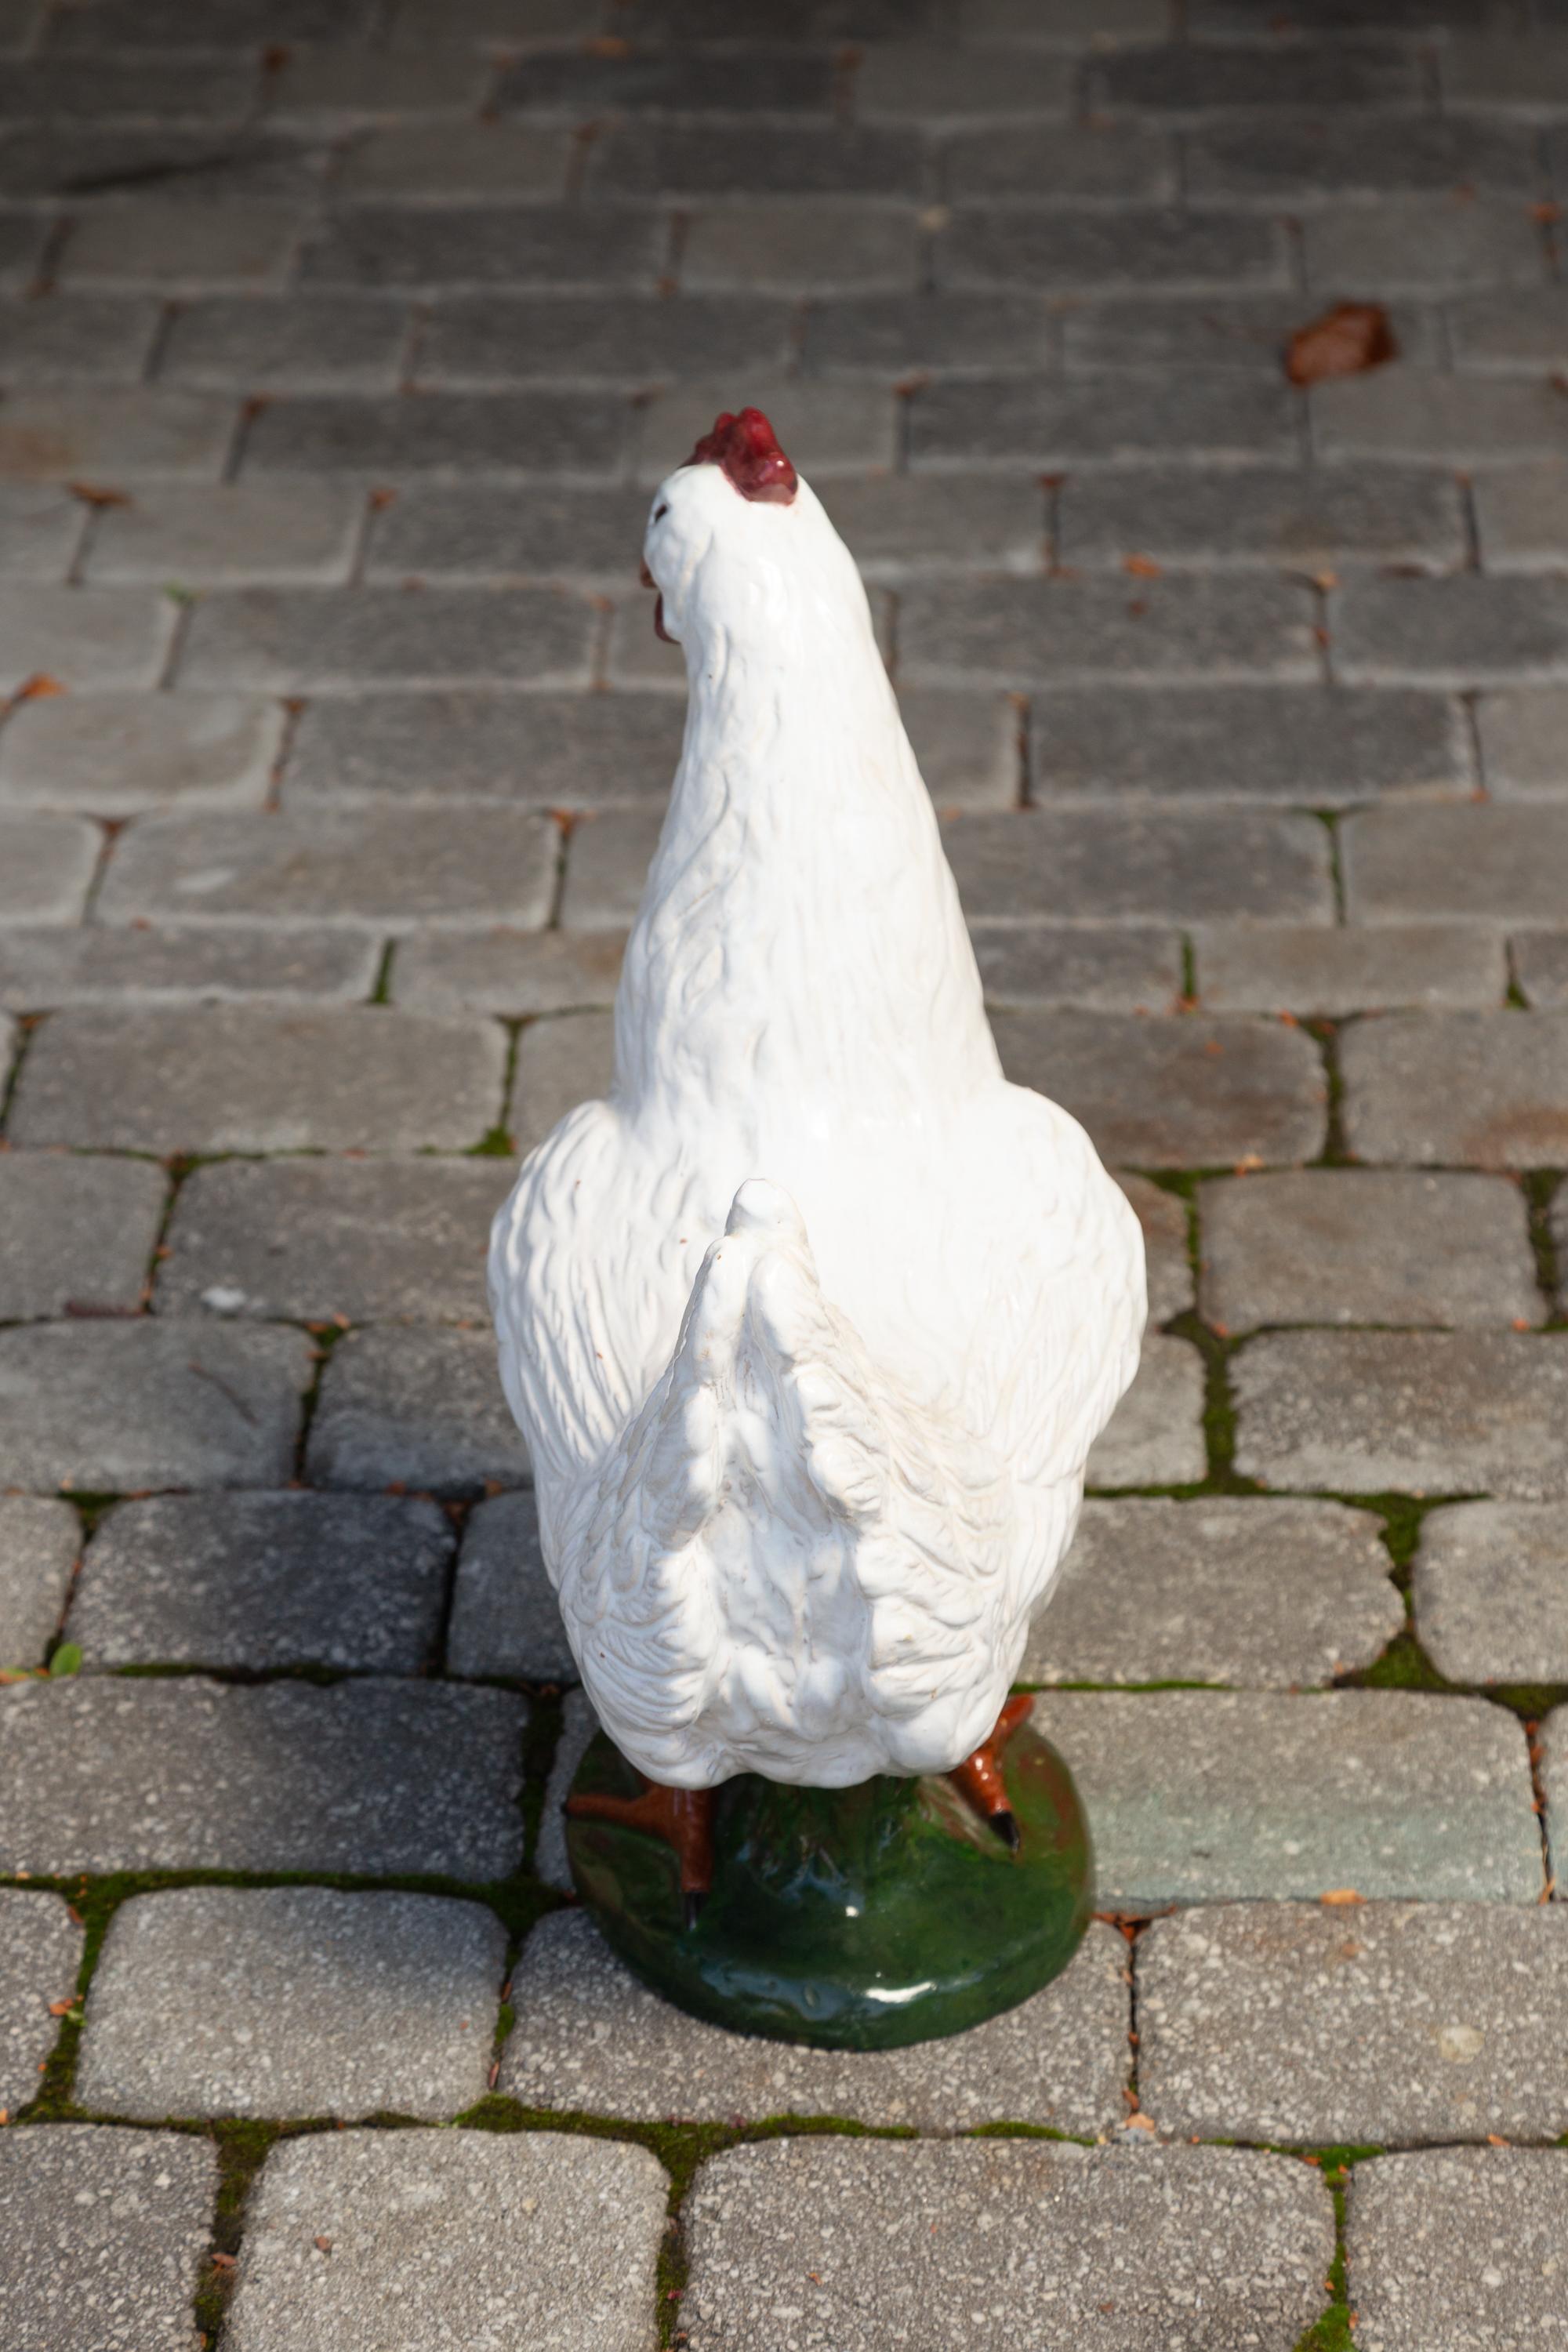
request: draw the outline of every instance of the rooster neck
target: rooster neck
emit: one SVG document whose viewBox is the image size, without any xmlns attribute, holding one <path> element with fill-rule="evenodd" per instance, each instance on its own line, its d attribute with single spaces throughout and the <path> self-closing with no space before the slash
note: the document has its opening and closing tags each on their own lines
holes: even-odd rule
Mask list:
<svg viewBox="0 0 1568 2352">
<path fill-rule="evenodd" d="M 628 950 L 616 1009 L 617 1087 L 630 1109 L 733 1120 L 759 1143 L 801 1125 L 825 1134 L 852 1124 L 927 1124 L 998 1072 L 975 967 L 934 817 L 863 608 L 858 623 L 803 656 L 757 658 L 721 641 L 694 660 L 686 740 L 669 809 Z"/>
</svg>

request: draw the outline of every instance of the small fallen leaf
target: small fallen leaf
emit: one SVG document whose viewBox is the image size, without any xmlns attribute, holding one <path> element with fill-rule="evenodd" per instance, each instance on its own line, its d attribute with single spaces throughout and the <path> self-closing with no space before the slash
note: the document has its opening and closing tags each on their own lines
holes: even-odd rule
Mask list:
<svg viewBox="0 0 1568 2352">
<path fill-rule="evenodd" d="M 1157 2126 L 1152 2117 L 1141 2111 L 1129 2116 L 1126 2120 L 1126 2128 L 1138 2128 L 1152 2134 L 1157 2131 Z"/>
<path fill-rule="evenodd" d="M 1485 2136 L 1487 2144 L 1496 2147 L 1503 2147 L 1509 2144 L 1504 2137 L 1491 2133 Z"/>
<path fill-rule="evenodd" d="M 1323 1906 L 1346 1906 L 1363 1905 L 1366 1898 L 1354 1889 L 1336 1889 L 1322 1893 L 1318 1899 Z"/>
<path fill-rule="evenodd" d="M 225 2252 L 214 2252 L 210 2259 L 214 2267 L 222 2270 L 234 2270 L 237 2266 L 237 2259 L 234 2255 Z"/>
<path fill-rule="evenodd" d="M 1398 358 L 1398 349 L 1386 312 L 1378 305 L 1343 301 L 1294 333 L 1287 342 L 1284 362 L 1286 375 L 1292 383 L 1304 387 L 1326 380 L 1368 371 Z"/>
<path fill-rule="evenodd" d="M 72 1999 L 54 2000 L 48 2004 L 48 2013 L 55 2017 L 61 2017 L 70 2012 L 74 2005 Z"/>
<path fill-rule="evenodd" d="M 118 489 L 80 481 L 70 481 L 66 486 L 71 495 L 87 505 L 100 509 L 132 506 L 134 502 L 129 493 Z"/>
<path fill-rule="evenodd" d="M 1511 1327 L 1515 1331 L 1521 1332 L 1530 1330 L 1532 1327 L 1529 1319 L 1522 1317 L 1512 1318 Z"/>
<path fill-rule="evenodd" d="M 1530 216 L 1539 224 L 1545 226 L 1552 225 L 1563 217 L 1563 209 L 1560 205 L 1550 200 L 1542 200 L 1533 204 L 1529 207 Z"/>
<path fill-rule="evenodd" d="M 17 704 L 34 699 L 54 698 L 64 694 L 68 690 L 63 682 L 50 674 L 37 671 L 26 678 L 10 698 L 11 703 Z"/>
<path fill-rule="evenodd" d="M 1163 576 L 1163 567 L 1154 559 L 1140 554 L 1130 554 L 1123 559 L 1122 569 L 1131 575 L 1139 578 L 1154 579 Z"/>
<path fill-rule="evenodd" d="M 325 2235 L 316 2235 L 312 2242 L 317 2250 L 324 2253 L 331 2253 L 333 2242 L 330 2237 Z"/>
</svg>

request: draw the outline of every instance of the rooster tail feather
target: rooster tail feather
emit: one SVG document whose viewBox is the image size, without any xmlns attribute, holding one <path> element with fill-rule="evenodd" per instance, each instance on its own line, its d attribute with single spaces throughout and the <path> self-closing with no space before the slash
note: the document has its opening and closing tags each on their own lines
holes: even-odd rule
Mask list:
<svg viewBox="0 0 1568 2352">
<path fill-rule="evenodd" d="M 695 1786 L 742 1769 L 846 1783 L 888 1767 L 920 1771 L 955 1762 L 987 1730 L 994 1694 L 974 1692 L 974 1656 L 995 1654 L 1004 1683 L 1011 1656 L 1005 1572 L 1016 1498 L 999 1461 L 978 1469 L 973 1435 L 914 1399 L 874 1363 L 854 1326 L 824 1297 L 800 1212 L 781 1186 L 756 1178 L 742 1185 L 695 1279 L 670 1361 L 601 1472 L 576 1574 L 562 1592 L 590 1694 L 626 1753 L 651 1776 Z"/>
</svg>

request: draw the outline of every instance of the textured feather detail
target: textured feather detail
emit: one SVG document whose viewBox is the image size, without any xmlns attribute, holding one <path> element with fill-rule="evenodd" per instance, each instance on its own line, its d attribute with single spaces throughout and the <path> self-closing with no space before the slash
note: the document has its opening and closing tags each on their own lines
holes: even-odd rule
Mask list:
<svg viewBox="0 0 1568 2352">
<path fill-rule="evenodd" d="M 1016 1647 L 1004 1622 L 1014 1513 L 1007 1469 L 967 1433 L 930 1415 L 872 1363 L 857 1332 L 824 1298 L 803 1223 L 780 1188 L 753 1179 L 738 1192 L 723 1236 L 704 1256 L 669 1363 L 600 1475 L 570 1534 L 574 1569 L 561 1599 L 591 1697 L 638 1768 L 661 1781 L 702 1786 L 742 1769 L 835 1786 L 880 1771 L 943 1768 L 977 1743 L 994 1717 Z"/>
</svg>

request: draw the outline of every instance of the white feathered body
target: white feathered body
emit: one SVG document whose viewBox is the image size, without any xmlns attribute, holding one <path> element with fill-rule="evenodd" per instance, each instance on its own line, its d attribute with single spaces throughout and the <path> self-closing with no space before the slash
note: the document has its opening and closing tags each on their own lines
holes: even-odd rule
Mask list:
<svg viewBox="0 0 1568 2352">
<path fill-rule="evenodd" d="M 1076 1121 L 1044 1098 L 1003 1080 L 938 824 L 898 716 L 855 567 L 804 481 L 792 505 L 752 505 L 714 464 L 683 468 L 660 489 L 646 551 L 688 659 L 691 697 L 682 761 L 619 984 L 613 1092 L 572 1112 L 526 1161 L 492 1237 L 491 1282 L 505 1390 L 531 1449 L 544 1553 L 586 1689 L 616 1746 L 654 1780 L 701 1788 L 744 1770 L 822 1787 L 952 1768 L 987 1736 L 1074 1528 L 1089 1448 L 1134 1371 L 1144 1315 L 1143 1254 L 1135 1218 Z"/>
</svg>

